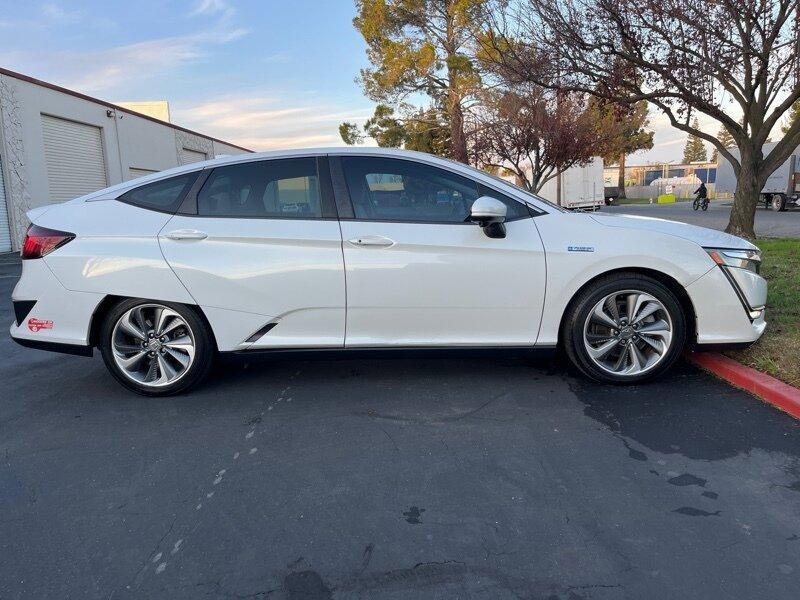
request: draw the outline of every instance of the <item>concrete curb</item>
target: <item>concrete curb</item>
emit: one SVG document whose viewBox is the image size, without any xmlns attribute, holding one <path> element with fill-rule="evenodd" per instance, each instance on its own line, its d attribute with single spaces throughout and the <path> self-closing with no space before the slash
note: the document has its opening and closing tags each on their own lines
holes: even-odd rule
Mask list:
<svg viewBox="0 0 800 600">
<path fill-rule="evenodd" d="M 788 413 L 794 417 L 800 420 L 800 390 L 785 383 L 773 377 L 741 364 L 736 361 L 717 353 L 709 352 L 687 352 L 687 360 L 707 370 L 737 387 L 752 393 L 766 402 L 771 404 Z"/>
</svg>

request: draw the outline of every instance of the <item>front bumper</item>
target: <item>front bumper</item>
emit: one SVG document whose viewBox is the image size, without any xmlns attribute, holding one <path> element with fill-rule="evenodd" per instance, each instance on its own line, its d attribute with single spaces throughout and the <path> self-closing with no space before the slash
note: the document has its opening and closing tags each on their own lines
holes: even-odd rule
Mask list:
<svg viewBox="0 0 800 600">
<path fill-rule="evenodd" d="M 740 268 L 733 268 L 721 266 L 721 269 L 730 283 L 739 298 L 743 308 L 752 321 L 763 315 L 767 297 L 767 283 L 765 279 L 759 275 L 751 271 Z"/>
<path fill-rule="evenodd" d="M 696 316 L 696 343 L 702 346 L 739 346 L 753 343 L 763 335 L 767 325 L 763 308 L 766 302 L 767 286 L 766 281 L 755 273 L 746 272 L 741 269 L 730 269 L 726 271 L 741 271 L 749 275 L 742 277 L 735 277 L 719 267 L 715 267 L 686 288 L 694 307 Z"/>
</svg>

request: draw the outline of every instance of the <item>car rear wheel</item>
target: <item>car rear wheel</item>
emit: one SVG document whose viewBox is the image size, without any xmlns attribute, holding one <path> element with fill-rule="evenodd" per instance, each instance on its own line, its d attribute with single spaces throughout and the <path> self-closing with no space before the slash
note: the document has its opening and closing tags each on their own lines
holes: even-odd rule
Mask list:
<svg viewBox="0 0 800 600">
<path fill-rule="evenodd" d="M 190 307 L 178 304 L 131 299 L 121 302 L 109 311 L 103 324 L 100 343 L 100 350 L 106 365 L 114 377 L 127 388 L 144 395 L 161 396 L 179 393 L 196 385 L 205 378 L 210 369 L 213 356 L 213 344 L 207 326 Z"/>
<path fill-rule="evenodd" d="M 632 273 L 607 277 L 599 280 L 580 293 L 570 305 L 563 331 L 563 341 L 566 352 L 571 361 L 583 374 L 597 381 L 616 383 L 635 383 L 657 376 L 674 364 L 684 347 L 686 338 L 686 320 L 679 302 L 668 288 L 656 280 L 646 276 Z"/>
</svg>

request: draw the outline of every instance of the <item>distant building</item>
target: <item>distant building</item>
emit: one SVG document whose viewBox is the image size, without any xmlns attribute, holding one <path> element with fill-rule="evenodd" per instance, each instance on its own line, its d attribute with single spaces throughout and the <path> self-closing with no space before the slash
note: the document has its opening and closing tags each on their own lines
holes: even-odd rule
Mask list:
<svg viewBox="0 0 800 600">
<path fill-rule="evenodd" d="M 117 183 L 180 165 L 226 155 L 251 152 L 245 148 L 169 123 L 169 109 L 167 102 L 132 103 L 125 107 L 94 98 L 17 73 L 0 68 L 0 253 L 18 249 L 28 223 L 25 214 L 30 208 L 68 200 Z"/>
<path fill-rule="evenodd" d="M 117 102 L 116 105 L 134 112 L 152 117 L 168 123 L 171 122 L 169 106 L 168 102 L 163 99 L 158 101 Z"/>
<path fill-rule="evenodd" d="M 716 179 L 717 166 L 716 162 L 699 162 L 686 164 L 662 163 L 656 163 L 644 165 L 626 165 L 625 174 L 626 186 L 647 186 L 660 179 L 685 178 L 692 182 L 715 183 Z M 606 186 L 616 186 L 618 179 L 618 166 L 609 166 L 604 169 L 604 180 Z"/>
</svg>

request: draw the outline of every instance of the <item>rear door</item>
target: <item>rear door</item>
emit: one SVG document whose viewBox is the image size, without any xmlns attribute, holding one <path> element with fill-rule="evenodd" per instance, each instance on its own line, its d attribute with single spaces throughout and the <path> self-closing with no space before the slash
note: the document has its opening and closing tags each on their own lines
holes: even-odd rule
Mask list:
<svg viewBox="0 0 800 600">
<path fill-rule="evenodd" d="M 344 340 L 345 314 L 345 292 L 341 238 L 325 160 L 313 156 L 248 162 L 213 168 L 179 211 L 161 231 L 160 241 L 165 257 L 187 289 L 211 319 L 216 319 L 218 335 L 226 338 L 226 349 L 288 347 L 342 347 Z"/>
<path fill-rule="evenodd" d="M 386 157 L 348 155 L 331 159 L 337 196 L 347 194 L 350 205 L 340 209 L 347 285 L 347 310 L 346 347 L 534 345 L 537 336 L 545 292 L 545 264 L 543 246 L 527 206 L 451 171 L 420 162 Z M 471 205 L 481 195 L 490 195 L 507 204 L 506 238 L 490 239 L 479 226 L 467 221 Z"/>
</svg>

